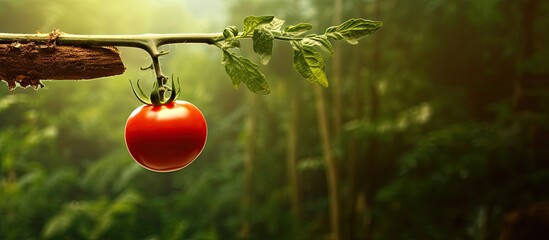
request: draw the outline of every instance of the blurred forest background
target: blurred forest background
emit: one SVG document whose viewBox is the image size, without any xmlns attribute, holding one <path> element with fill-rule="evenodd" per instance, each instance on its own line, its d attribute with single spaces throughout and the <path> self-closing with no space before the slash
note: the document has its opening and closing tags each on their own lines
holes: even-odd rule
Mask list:
<svg viewBox="0 0 549 240">
<path fill-rule="evenodd" d="M 273 90 L 266 96 L 254 96 L 245 87 L 235 90 L 223 69 L 220 50 L 203 44 L 185 44 L 166 47 L 172 53 L 161 58 L 164 72 L 180 77 L 183 88 L 180 98 L 194 103 L 205 113 L 209 127 L 208 143 L 201 156 L 188 168 L 169 174 L 150 173 L 133 162 L 124 145 L 123 130 L 128 115 L 140 104 L 132 94 L 128 79 L 152 82 L 153 72 L 138 70 L 151 62 L 142 50 L 120 48 L 127 68 L 125 75 L 90 81 L 47 82 L 44 90 L 0 88 L 0 239 L 436 239 L 535 239 L 536 229 L 548 230 L 549 212 L 549 0 L 277 0 L 183 1 L 167 0 L 117 1 L 95 0 L 0 0 L 0 32 L 11 33 L 48 32 L 55 28 L 74 34 L 121 34 L 191 32 L 219 32 L 231 24 L 242 28 L 242 20 L 249 15 L 276 15 L 290 25 L 308 21 L 316 34 L 353 16 L 385 22 L 383 28 L 354 46 L 336 44 L 336 56 L 327 57 L 330 87 L 319 92 L 291 68 L 292 48 L 285 42 L 276 43 L 271 64 L 262 68 Z M 243 47 L 245 53 L 257 60 L 248 44 Z"/>
</svg>

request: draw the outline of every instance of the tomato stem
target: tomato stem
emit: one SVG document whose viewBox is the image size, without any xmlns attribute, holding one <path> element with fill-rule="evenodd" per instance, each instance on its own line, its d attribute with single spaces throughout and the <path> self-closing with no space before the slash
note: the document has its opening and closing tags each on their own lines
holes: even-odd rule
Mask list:
<svg viewBox="0 0 549 240">
<path fill-rule="evenodd" d="M 160 64 L 158 56 L 152 56 L 153 66 L 157 78 L 157 82 L 156 82 L 158 89 L 158 95 L 161 100 L 165 99 L 164 98 L 164 94 L 165 90 L 164 84 L 167 82 L 167 77 L 162 73 Z"/>
</svg>

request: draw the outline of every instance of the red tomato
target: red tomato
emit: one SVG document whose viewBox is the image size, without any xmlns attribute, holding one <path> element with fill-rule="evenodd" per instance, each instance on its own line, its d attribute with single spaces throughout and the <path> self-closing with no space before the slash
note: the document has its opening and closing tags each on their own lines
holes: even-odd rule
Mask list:
<svg viewBox="0 0 549 240">
<path fill-rule="evenodd" d="M 125 128 L 125 139 L 126 145 L 133 159 L 142 166 L 147 169 L 158 172 L 169 172 L 178 170 L 187 166 L 199 155 L 204 148 L 207 136 L 207 125 L 204 116 L 197 107 L 188 102 L 178 100 L 161 106 L 145 105 L 139 107 L 132 112 L 128 118 Z"/>
</svg>

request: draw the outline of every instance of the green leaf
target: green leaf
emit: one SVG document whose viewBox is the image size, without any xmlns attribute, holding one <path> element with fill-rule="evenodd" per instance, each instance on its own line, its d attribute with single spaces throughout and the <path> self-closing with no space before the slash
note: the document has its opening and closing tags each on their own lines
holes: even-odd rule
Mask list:
<svg viewBox="0 0 549 240">
<path fill-rule="evenodd" d="M 314 47 L 318 47 L 331 55 L 335 52 L 332 45 L 328 39 L 329 38 L 325 35 L 318 35 L 314 34 L 308 36 L 301 40 L 301 45 L 304 45 Z"/>
<path fill-rule="evenodd" d="M 279 19 L 275 17 L 274 17 L 271 22 L 268 25 L 264 26 L 270 30 L 275 31 L 280 31 L 280 30 L 282 26 L 285 22 L 285 20 Z"/>
<path fill-rule="evenodd" d="M 308 23 L 298 23 L 300 24 L 289 26 L 288 26 L 283 30 L 283 34 L 289 35 L 292 36 L 298 36 L 303 34 L 311 29 L 312 29 L 312 25 Z"/>
<path fill-rule="evenodd" d="M 325 35 L 332 38 L 336 40 L 340 40 L 345 39 L 348 43 L 353 44 L 357 44 L 360 39 L 375 32 L 382 26 L 382 22 L 369 20 L 358 18 L 353 18 L 337 26 L 329 27 L 326 31 Z"/>
<path fill-rule="evenodd" d="M 235 88 L 238 88 L 241 82 L 247 85 L 248 89 L 253 92 L 257 94 L 267 95 L 270 91 L 269 87 L 267 83 L 264 75 L 258 69 L 258 65 L 252 62 L 246 58 L 224 50 L 223 53 L 223 64 L 225 65 L 225 69 L 227 73 L 230 77 Z"/>
<path fill-rule="evenodd" d="M 293 67 L 305 78 L 309 81 L 324 87 L 328 87 L 328 82 L 325 71 L 324 73 L 325 65 L 322 56 L 319 51 L 312 46 L 308 45 L 303 45 L 298 43 L 294 43 L 294 56 Z"/>
<path fill-rule="evenodd" d="M 273 44 L 274 36 L 272 32 L 261 28 L 254 30 L 253 38 L 253 48 L 254 52 L 258 54 L 260 57 L 261 61 L 263 65 L 267 65 L 270 59 L 271 59 Z"/>
<path fill-rule="evenodd" d="M 244 19 L 244 30 L 242 36 L 246 36 L 253 31 L 256 27 L 264 24 L 268 24 L 272 22 L 274 18 L 274 16 L 249 16 Z"/>
</svg>

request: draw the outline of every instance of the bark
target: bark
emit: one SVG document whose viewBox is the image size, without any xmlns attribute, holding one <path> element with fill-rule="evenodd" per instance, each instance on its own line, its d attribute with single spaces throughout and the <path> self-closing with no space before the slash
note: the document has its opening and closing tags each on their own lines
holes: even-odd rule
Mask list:
<svg viewBox="0 0 549 240">
<path fill-rule="evenodd" d="M 64 46 L 57 46 L 50 44 L 27 43 L 23 44 L 17 42 L 9 44 L 0 44 L 0 80 L 6 81 L 10 90 L 14 88 L 19 84 L 22 87 L 32 86 L 37 88 L 43 86 L 40 80 L 70 80 L 91 79 L 116 75 L 124 73 L 125 69 L 117 49 L 113 47 L 86 47 Z"/>
<path fill-rule="evenodd" d="M 337 172 L 337 168 L 333 154 L 331 144 L 331 140 L 329 130 L 328 118 L 326 112 L 325 101 L 321 86 L 313 86 L 316 102 L 316 109 L 319 133 L 320 133 L 320 139 L 322 144 L 323 154 L 326 166 L 326 174 L 328 190 L 330 228 L 330 240 L 340 240 L 339 219 L 338 183 Z"/>
</svg>

